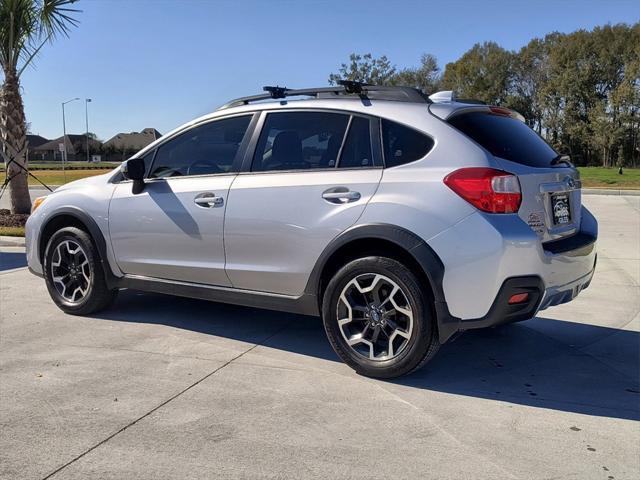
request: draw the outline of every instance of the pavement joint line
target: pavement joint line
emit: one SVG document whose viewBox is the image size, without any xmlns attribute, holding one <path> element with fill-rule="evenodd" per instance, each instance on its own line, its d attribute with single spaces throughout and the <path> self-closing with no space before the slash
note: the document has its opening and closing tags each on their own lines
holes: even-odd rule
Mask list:
<svg viewBox="0 0 640 480">
<path fill-rule="evenodd" d="M 198 380 L 172 396 L 147 412 L 127 424 L 94 445 L 84 451 L 41 479 L 46 480 L 56 475 L 88 454 L 106 443 L 115 437 L 154 413 L 166 405 L 180 396 L 198 385 L 238 359 L 285 330 L 293 321 L 287 323 L 279 329 L 269 335 L 259 342 L 256 343 L 246 350 L 237 355 L 222 365 L 218 367 Z"/>
<path fill-rule="evenodd" d="M 196 356 L 192 356 L 176 354 L 172 354 L 161 352 L 155 352 L 151 351 L 122 348 L 97 345 L 59 344 L 61 343 L 50 343 L 34 341 L 14 340 L 6 340 L 2 343 L 24 344 L 57 347 L 81 348 L 90 349 L 99 349 L 143 354 L 148 355 L 158 355 L 167 357 L 180 358 L 210 362 L 215 362 L 220 363 L 220 360 Z"/>
<path fill-rule="evenodd" d="M 18 268 L 6 270 L 4 271 L 0 271 L 0 276 L 18 272 L 26 269 L 28 267 L 18 267 Z"/>
</svg>

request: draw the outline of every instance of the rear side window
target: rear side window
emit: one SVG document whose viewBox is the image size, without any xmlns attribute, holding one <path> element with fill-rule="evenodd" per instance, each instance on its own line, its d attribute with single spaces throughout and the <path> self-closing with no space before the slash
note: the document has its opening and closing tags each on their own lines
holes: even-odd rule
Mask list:
<svg viewBox="0 0 640 480">
<path fill-rule="evenodd" d="M 468 136 L 495 156 L 521 164 L 533 167 L 548 167 L 557 154 L 545 141 L 524 123 L 514 118 L 482 112 L 472 112 L 453 117 L 449 122 L 453 126 Z"/>
<path fill-rule="evenodd" d="M 348 115 L 335 113 L 315 112 L 284 112 L 268 114 L 257 145 L 251 171 L 302 170 L 325 168 L 334 168 L 336 164 L 349 119 Z"/>
<path fill-rule="evenodd" d="M 373 162 L 371 146 L 370 126 L 370 122 L 368 118 L 354 116 L 350 125 L 349 130 L 338 164 L 338 168 L 352 168 L 373 167 Z"/>
<path fill-rule="evenodd" d="M 382 138 L 385 162 L 385 167 L 391 167 L 401 165 L 412 162 L 424 157 L 433 147 L 434 142 L 429 136 L 410 128 L 395 122 L 383 119 L 382 122 Z"/>
</svg>

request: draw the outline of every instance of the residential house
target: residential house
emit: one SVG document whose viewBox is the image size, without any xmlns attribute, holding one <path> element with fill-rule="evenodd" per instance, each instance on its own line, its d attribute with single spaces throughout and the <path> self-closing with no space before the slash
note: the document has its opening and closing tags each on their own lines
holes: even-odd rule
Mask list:
<svg viewBox="0 0 640 480">
<path fill-rule="evenodd" d="M 162 136 L 155 128 L 144 128 L 141 132 L 119 133 L 107 141 L 103 145 L 103 153 L 106 157 L 105 160 L 114 161 L 120 161 L 125 160 L 130 156 L 148 145 Z"/>
<path fill-rule="evenodd" d="M 37 160 L 39 159 L 36 155 L 34 151 L 35 148 L 40 146 L 50 141 L 49 140 L 39 135 L 31 134 L 27 134 L 27 156 L 28 160 Z"/>
<path fill-rule="evenodd" d="M 34 148 L 31 156 L 33 160 L 48 161 L 62 161 L 63 151 L 62 145 L 64 140 L 64 144 L 66 145 L 67 161 L 86 161 L 86 152 L 87 138 L 85 134 L 78 135 L 74 134 L 68 134 L 68 135 L 49 141 Z M 89 137 L 89 146 L 90 152 L 99 152 L 102 146 L 101 142 Z"/>
</svg>

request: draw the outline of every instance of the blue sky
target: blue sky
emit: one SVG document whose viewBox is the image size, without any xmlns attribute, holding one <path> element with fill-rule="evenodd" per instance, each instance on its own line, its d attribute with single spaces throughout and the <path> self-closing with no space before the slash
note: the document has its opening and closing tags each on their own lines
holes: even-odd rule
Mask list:
<svg viewBox="0 0 640 480">
<path fill-rule="evenodd" d="M 441 66 L 456 59 L 477 42 L 492 40 L 509 49 L 518 49 L 532 38 L 554 31 L 566 32 L 608 23 L 634 23 L 640 19 L 640 2 L 623 0 L 595 1 L 459 1 L 301 0 L 297 1 L 167 0 L 82 0 L 77 3 L 81 25 L 69 37 L 44 48 L 34 67 L 26 71 L 22 79 L 27 118 L 33 132 L 51 139 L 62 134 L 61 102 L 76 97 L 94 99 L 89 106 L 90 129 L 104 140 L 119 132 L 138 131 L 146 127 L 155 127 L 163 133 L 195 117 L 213 110 L 230 98 L 257 93 L 263 85 L 276 84 L 292 87 L 325 86 L 330 73 L 335 71 L 351 52 L 385 54 L 397 67 L 416 66 L 423 51 L 435 55 Z M 84 104 L 82 100 L 67 105 L 67 133 L 81 133 L 85 131 Z"/>
</svg>

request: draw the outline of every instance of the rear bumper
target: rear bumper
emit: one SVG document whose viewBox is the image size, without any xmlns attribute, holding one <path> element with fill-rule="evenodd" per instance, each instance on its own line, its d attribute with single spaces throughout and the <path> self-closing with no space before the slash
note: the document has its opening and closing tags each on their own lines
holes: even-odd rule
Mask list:
<svg viewBox="0 0 640 480">
<path fill-rule="evenodd" d="M 595 270 L 595 265 L 593 270 L 583 277 L 561 287 L 545 288 L 541 278 L 533 276 L 529 277 L 515 277 L 506 280 L 502 286 L 487 315 L 481 318 L 469 320 L 459 320 L 458 325 L 458 331 L 490 327 L 527 320 L 533 318 L 537 312 L 551 306 L 557 305 L 571 301 L 583 290 L 589 286 Z M 511 305 L 508 303 L 511 296 L 520 293 L 529 293 L 528 299 L 525 303 Z"/>
<path fill-rule="evenodd" d="M 569 283 L 561 286 L 553 286 L 546 289 L 543 299 L 538 310 L 543 310 L 549 307 L 566 303 L 574 299 L 583 290 L 589 286 L 594 275 L 596 262 L 594 261 L 593 269 L 588 274 Z"/>
<path fill-rule="evenodd" d="M 473 215 L 428 242 L 441 259 L 445 267 L 443 291 L 447 303 L 438 307 L 439 325 L 446 325 L 440 336 L 441 342 L 457 331 L 487 327 L 524 320 L 534 317 L 539 310 L 573 300 L 580 292 L 589 286 L 595 270 L 597 235 L 597 222 L 587 209 L 583 207 L 581 229 L 569 238 L 542 244 L 535 233 L 515 215 Z M 508 301 L 512 294 L 526 292 L 530 293 L 527 304 L 509 305 Z"/>
</svg>

